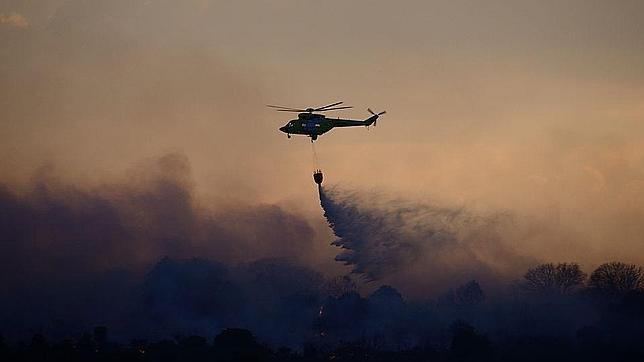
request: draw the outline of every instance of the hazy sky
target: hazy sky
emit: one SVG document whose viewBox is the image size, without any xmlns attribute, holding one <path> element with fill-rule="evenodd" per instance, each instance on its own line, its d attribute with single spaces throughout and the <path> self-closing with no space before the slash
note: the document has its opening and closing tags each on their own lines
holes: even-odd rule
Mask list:
<svg viewBox="0 0 644 362">
<path fill-rule="evenodd" d="M 50 1 L 5 0 L 0 2 L 0 169 L 2 181 L 18 189 L 25 189 L 33 175 L 39 172 L 89 188 L 136 174 L 139 165 L 169 152 L 186 155 L 197 195 L 205 203 L 276 203 L 308 217 L 318 228 L 320 242 L 328 242 L 311 175 L 314 166 L 309 139 L 300 136 L 289 140 L 276 129 L 289 119 L 263 105 L 314 106 L 342 100 L 357 108 L 337 115 L 366 118 L 366 107 L 388 111 L 375 129 L 332 130 L 315 144 L 328 183 L 354 190 L 380 190 L 396 197 L 427 199 L 484 210 L 509 210 L 537 226 L 538 237 L 517 240 L 516 248 L 533 257 L 558 261 L 575 260 L 593 265 L 614 258 L 644 264 L 644 1 L 218 1 L 90 0 Z"/>
</svg>

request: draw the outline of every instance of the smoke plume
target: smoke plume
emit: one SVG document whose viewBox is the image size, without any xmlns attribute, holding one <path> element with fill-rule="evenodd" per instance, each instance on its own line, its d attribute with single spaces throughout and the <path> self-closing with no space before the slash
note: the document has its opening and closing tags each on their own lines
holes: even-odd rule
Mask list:
<svg viewBox="0 0 644 362">
<path fill-rule="evenodd" d="M 143 336 L 152 330 L 168 335 L 177 331 L 214 330 L 222 328 L 224 308 L 212 318 L 212 311 L 225 304 L 214 302 L 234 300 L 235 290 L 255 279 L 241 275 L 262 267 L 266 283 L 275 283 L 272 272 L 277 268 L 296 271 L 280 272 L 287 275 L 293 273 L 306 276 L 296 265 L 308 265 L 315 233 L 307 221 L 274 205 L 258 205 L 212 206 L 198 202 L 193 190 L 188 161 L 182 154 L 169 154 L 139 165 L 127 180 L 93 188 L 83 188 L 57 182 L 51 171 L 44 171 L 35 176 L 29 191 L 21 193 L 0 185 L 0 294 L 0 319 L 4 332 L 12 336 L 38 331 L 60 337 L 101 323 L 131 333 L 137 328 Z M 162 305 L 173 310 L 162 315 L 163 326 L 150 322 L 155 318 L 145 319 Z M 168 262 L 153 266 L 165 257 L 189 260 L 196 257 L 209 261 L 175 264 Z M 238 318 L 231 325 L 243 323 L 253 327 L 258 318 Z M 176 301 L 183 298 L 197 305 L 196 310 Z M 264 299 L 269 300 L 274 295 L 263 286 Z M 260 292 L 249 287 L 244 298 Z M 215 292 L 216 298 L 204 299 L 203 293 Z M 296 291 L 298 282 L 284 283 Z M 259 260 L 277 260 L 270 263 L 252 264 Z M 194 287 L 186 297 L 186 285 Z M 209 313 L 200 313 L 198 308 L 205 308 Z M 280 290 L 279 295 L 290 295 Z"/>
</svg>

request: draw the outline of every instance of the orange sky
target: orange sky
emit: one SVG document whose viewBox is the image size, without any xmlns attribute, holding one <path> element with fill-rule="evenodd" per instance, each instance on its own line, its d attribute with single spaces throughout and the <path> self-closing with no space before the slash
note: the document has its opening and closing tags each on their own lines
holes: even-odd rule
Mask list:
<svg viewBox="0 0 644 362">
<path fill-rule="evenodd" d="M 379 190 L 398 197 L 426 199 L 483 210 L 508 210 L 544 227 L 539 237 L 516 240 L 516 247 L 529 255 L 554 261 L 575 259 L 593 265 L 612 258 L 644 263 L 644 63 L 644 4 L 640 1 L 376 1 L 85 1 L 38 1 L 10 0 L 0 3 L 0 107 L 0 171 L 4 182 L 21 189 L 44 164 L 60 180 L 91 186 L 134 173 L 140 163 L 168 152 L 180 152 L 189 159 L 198 198 L 207 203 L 276 203 L 304 214 L 319 227 L 321 244 L 327 239 L 310 173 L 314 167 L 308 138 L 288 139 L 276 129 L 288 119 L 263 105 L 312 106 L 343 100 L 357 108 L 338 115 L 366 118 L 365 107 L 388 111 L 375 129 L 332 130 L 315 145 L 328 182 L 357 190 Z"/>
</svg>

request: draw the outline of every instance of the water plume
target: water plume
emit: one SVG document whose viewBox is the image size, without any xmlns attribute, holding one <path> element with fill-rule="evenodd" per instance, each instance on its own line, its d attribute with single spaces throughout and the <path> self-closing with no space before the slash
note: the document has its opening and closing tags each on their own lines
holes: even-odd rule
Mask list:
<svg viewBox="0 0 644 362">
<path fill-rule="evenodd" d="M 332 244 L 342 249 L 335 259 L 353 267 L 353 272 L 362 275 L 367 281 L 382 280 L 405 280 L 403 284 L 434 286 L 450 284 L 468 279 L 491 280 L 510 273 L 529 260 L 513 250 L 503 235 L 504 231 L 514 225 L 514 217 L 506 212 L 478 213 L 463 207 L 449 207 L 430 202 L 421 202 L 395 199 L 373 192 L 357 192 L 334 187 L 319 187 L 319 195 L 325 218 L 337 237 Z"/>
</svg>

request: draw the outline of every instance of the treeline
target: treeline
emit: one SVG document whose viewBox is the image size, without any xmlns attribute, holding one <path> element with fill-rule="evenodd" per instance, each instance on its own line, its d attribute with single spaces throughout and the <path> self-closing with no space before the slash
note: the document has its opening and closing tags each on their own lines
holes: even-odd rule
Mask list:
<svg viewBox="0 0 644 362">
<path fill-rule="evenodd" d="M 162 289 L 153 288 L 145 296 L 147 311 L 154 310 L 154 320 L 168 321 L 177 316 L 176 304 L 187 305 L 196 317 L 208 323 L 227 321 L 216 337 L 205 338 L 188 333 L 172 338 L 133 339 L 128 343 L 111 341 L 105 326 L 71 338 L 55 339 L 39 333 L 22 342 L 0 340 L 0 361 L 367 361 L 559 361 L 625 361 L 644 360 L 644 279 L 641 267 L 619 262 L 605 263 L 587 275 L 576 263 L 542 264 L 529 269 L 522 278 L 504 292 L 487 293 L 477 281 L 473 280 L 451 290 L 430 302 L 409 302 L 393 287 L 383 286 L 367 297 L 357 294 L 355 283 L 347 276 L 324 281 L 317 278 L 297 276 L 304 269 L 292 269 L 280 264 L 262 264 L 252 275 L 253 305 L 243 298 L 244 290 L 235 290 L 235 285 L 210 276 L 221 274 L 221 270 L 212 269 L 202 261 L 181 263 L 164 260 L 147 281 L 154 286 L 164 284 Z M 299 341 L 288 348 L 270 341 L 271 329 L 275 335 L 296 335 L 289 341 Z M 307 281 L 295 289 L 294 282 L 303 279 Z M 240 310 L 252 317 L 244 319 L 238 314 Z M 258 293 L 262 288 L 269 288 L 271 292 Z M 203 292 L 214 288 L 214 295 Z M 249 329 L 225 328 L 241 326 Z"/>
<path fill-rule="evenodd" d="M 243 361 L 292 361 L 311 362 L 334 361 L 438 361 L 569 361 L 640 361 L 644 355 L 644 349 L 641 345 L 590 343 L 581 334 L 579 344 L 546 337 L 521 340 L 513 343 L 495 343 L 467 323 L 458 320 L 451 325 L 449 332 L 451 337 L 447 346 L 442 347 L 429 344 L 418 345 L 407 349 L 389 350 L 378 347 L 377 341 L 360 340 L 338 343 L 332 347 L 306 344 L 299 352 L 285 347 L 273 349 L 258 342 L 249 330 L 241 329 L 225 329 L 211 341 L 201 336 L 178 337 L 150 343 L 145 340 L 133 340 L 127 345 L 108 342 L 105 337 L 106 327 L 96 327 L 93 334 L 85 333 L 77 340 L 66 339 L 55 343 L 49 343 L 45 337 L 39 334 L 33 336 L 31 342 L 8 346 L 0 338 L 0 360 L 5 361 L 27 362 L 64 361 L 68 362 L 95 361 L 153 361 L 168 362 L 191 361 L 220 361 L 224 362 Z"/>
<path fill-rule="evenodd" d="M 641 291 L 644 285 L 644 277 L 641 266 L 619 262 L 611 262 L 600 265 L 588 278 L 577 263 L 543 264 L 528 270 L 521 285 L 524 290 L 535 293 L 544 294 L 569 294 L 578 292 L 583 289 L 587 292 L 600 296 L 609 298 L 622 296 L 633 291 Z"/>
</svg>

